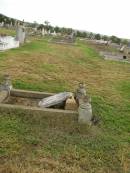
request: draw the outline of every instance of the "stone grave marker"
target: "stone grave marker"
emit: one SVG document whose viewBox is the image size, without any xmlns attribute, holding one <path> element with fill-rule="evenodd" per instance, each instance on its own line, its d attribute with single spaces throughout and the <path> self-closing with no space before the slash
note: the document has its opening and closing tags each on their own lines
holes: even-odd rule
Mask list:
<svg viewBox="0 0 130 173">
<path fill-rule="evenodd" d="M 25 42 L 26 36 L 25 27 L 23 25 L 19 25 L 19 23 L 16 28 L 16 40 L 19 41 L 20 44 L 23 44 Z"/>
<path fill-rule="evenodd" d="M 79 99 L 79 103 L 78 114 L 79 112 L 78 121 L 79 123 L 84 124 L 92 125 L 92 116 L 93 118 L 92 111 L 91 101 L 90 97 L 86 96 L 84 96 L 84 97 Z"/>
<path fill-rule="evenodd" d="M 73 94 L 70 92 L 62 92 L 64 93 L 59 93 L 53 96 L 48 97 L 41 100 L 38 104 L 39 107 L 46 108 L 53 106 L 55 106 L 59 104 L 61 104 L 69 98 L 72 97 Z"/>
</svg>

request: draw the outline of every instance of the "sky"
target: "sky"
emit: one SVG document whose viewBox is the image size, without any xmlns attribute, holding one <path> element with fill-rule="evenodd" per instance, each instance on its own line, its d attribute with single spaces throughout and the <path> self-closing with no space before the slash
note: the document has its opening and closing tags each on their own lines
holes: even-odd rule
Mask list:
<svg viewBox="0 0 130 173">
<path fill-rule="evenodd" d="M 122 38 L 126 38 L 130 39 L 130 24 L 129 20 L 130 14 L 130 0 L 0 0 L 0 13 L 10 17 L 31 22 L 37 21 L 39 23 L 44 23 L 45 20 L 49 21 L 51 25 L 56 26 L 56 25 L 62 27 L 70 27 L 70 28 L 82 30 L 89 31 L 106 35 L 115 35 Z"/>
</svg>

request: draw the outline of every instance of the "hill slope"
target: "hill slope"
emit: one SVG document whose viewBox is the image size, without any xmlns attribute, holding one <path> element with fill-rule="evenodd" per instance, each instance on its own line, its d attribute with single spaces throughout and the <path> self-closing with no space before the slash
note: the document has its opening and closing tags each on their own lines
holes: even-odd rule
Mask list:
<svg viewBox="0 0 130 173">
<path fill-rule="evenodd" d="M 49 119 L 45 120 L 24 116 L 24 112 L 16 112 L 13 114 L 0 113 L 0 172 L 45 172 L 69 172 L 73 173 L 80 172 L 84 173 L 89 172 L 106 173 L 111 172 L 115 173 L 130 172 L 130 166 L 130 106 L 129 102 L 130 98 L 130 64 L 103 60 L 95 50 L 86 43 L 78 41 L 76 46 L 61 45 L 48 43 L 48 38 L 42 39 L 31 39 L 31 42 L 26 44 L 20 48 L 7 51 L 8 52 L 0 52 L 0 77 L 2 81 L 2 75 L 6 73 L 10 74 L 13 80 L 13 84 L 15 88 L 19 88 L 32 90 L 56 92 L 68 90 L 70 91 L 74 91 L 80 81 L 84 81 L 86 83 L 89 93 L 92 97 L 93 112 L 100 117 L 101 121 L 97 126 L 90 128 L 69 124 L 58 124 L 56 121 L 51 124 Z"/>
</svg>

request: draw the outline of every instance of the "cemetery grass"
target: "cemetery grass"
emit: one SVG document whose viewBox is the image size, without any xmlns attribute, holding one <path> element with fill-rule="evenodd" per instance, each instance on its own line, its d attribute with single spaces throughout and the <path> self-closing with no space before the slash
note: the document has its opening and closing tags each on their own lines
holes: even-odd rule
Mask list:
<svg viewBox="0 0 130 173">
<path fill-rule="evenodd" d="M 15 29 L 12 29 L 0 28 L 0 35 L 6 35 L 15 36 Z"/>
<path fill-rule="evenodd" d="M 83 81 L 87 84 L 88 91 L 92 98 L 93 114 L 99 117 L 100 121 L 96 126 L 89 127 L 76 125 L 76 123 L 72 124 L 61 123 L 55 122 L 51 123 L 49 119 L 45 120 L 43 119 L 33 118 L 30 116 L 25 116 L 24 112 L 18 111 L 14 113 L 0 113 L 0 172 L 10 172 L 14 173 L 31 172 L 42 172 L 64 172 L 77 173 L 81 172 L 98 173 L 125 173 L 130 172 L 130 96 L 130 64 L 120 62 L 106 61 L 101 57 L 99 55 L 97 51 L 85 43 L 78 41 L 76 46 L 61 45 L 48 43 L 48 38 L 43 39 L 37 38 L 32 38 L 30 43 L 27 43 L 20 48 L 11 50 L 4 52 L 0 52 L 0 81 L 2 81 L 3 74 L 8 73 L 11 75 L 14 88 L 51 92 L 70 91 L 74 91 L 76 88 L 79 82 Z"/>
</svg>

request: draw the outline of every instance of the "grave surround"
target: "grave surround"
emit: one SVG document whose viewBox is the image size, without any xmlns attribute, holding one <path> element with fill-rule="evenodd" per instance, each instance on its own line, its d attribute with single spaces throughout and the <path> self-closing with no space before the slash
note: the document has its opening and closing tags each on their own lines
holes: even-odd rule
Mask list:
<svg viewBox="0 0 130 173">
<path fill-rule="evenodd" d="M 76 111 L 65 110 L 57 109 L 44 108 L 40 108 L 37 106 L 29 106 L 13 104 L 9 104 L 8 99 L 2 103 L 0 103 L 0 112 L 13 113 L 17 111 L 21 111 L 25 113 L 23 114 L 34 116 L 32 115 L 37 115 L 42 117 L 46 116 L 51 118 L 62 117 L 62 119 L 67 119 L 71 121 L 73 120 L 74 121 L 78 119 L 78 112 Z M 39 92 L 33 91 L 29 91 L 14 89 L 13 88 L 10 92 L 10 97 L 21 98 L 31 99 L 36 100 L 42 99 L 46 97 L 54 95 L 54 93 Z"/>
</svg>

